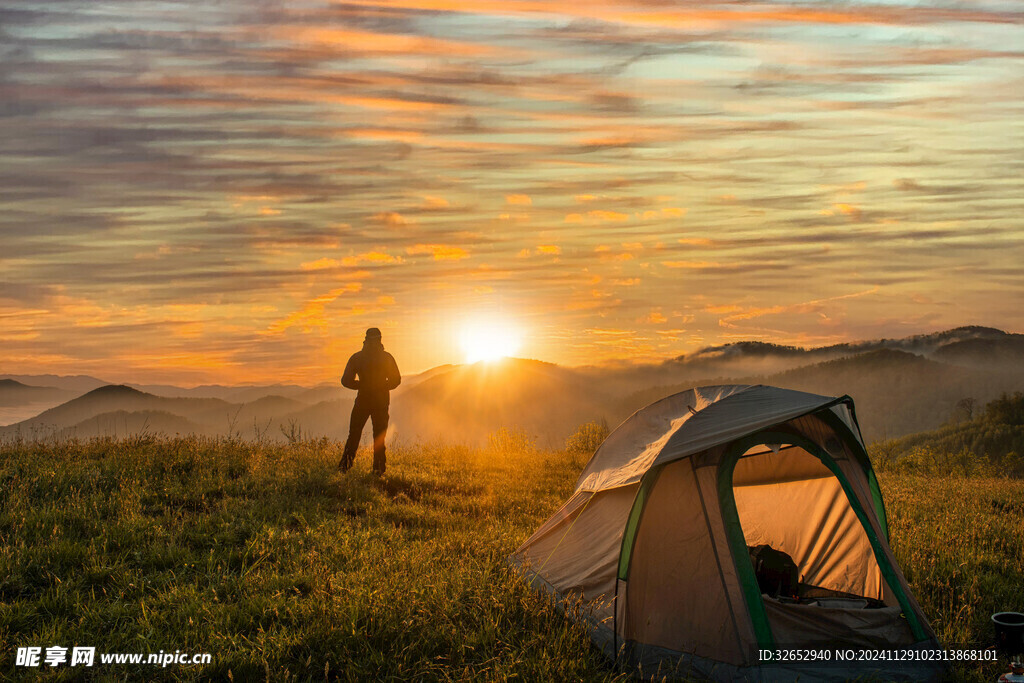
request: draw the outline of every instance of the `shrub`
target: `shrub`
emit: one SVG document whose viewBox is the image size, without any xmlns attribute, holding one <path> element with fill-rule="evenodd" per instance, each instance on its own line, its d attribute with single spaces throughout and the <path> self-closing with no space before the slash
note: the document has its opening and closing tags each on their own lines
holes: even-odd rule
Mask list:
<svg viewBox="0 0 1024 683">
<path fill-rule="evenodd" d="M 590 422 L 580 425 L 575 432 L 566 440 L 566 451 L 573 455 L 592 454 L 606 438 L 610 431 L 606 420 L 602 418 L 599 422 Z"/>
</svg>

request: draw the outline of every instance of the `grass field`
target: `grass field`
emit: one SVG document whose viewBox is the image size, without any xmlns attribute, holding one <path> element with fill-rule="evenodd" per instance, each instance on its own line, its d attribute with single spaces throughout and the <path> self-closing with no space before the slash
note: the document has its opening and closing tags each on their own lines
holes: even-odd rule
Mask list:
<svg viewBox="0 0 1024 683">
<path fill-rule="evenodd" d="M 355 471 L 338 474 L 339 444 L 327 440 L 279 445 L 220 440 L 139 438 L 126 440 L 0 446 L 0 679 L 72 680 L 83 668 L 15 669 L 16 646 L 95 646 L 98 652 L 164 652 L 212 653 L 211 665 L 158 667 L 123 664 L 92 668 L 90 675 L 102 680 L 408 680 L 623 680 L 590 648 L 585 633 L 568 622 L 506 567 L 505 558 L 568 496 L 586 457 L 533 450 L 524 439 L 504 438 L 483 449 L 434 444 L 390 449 L 388 475 L 379 482 L 367 473 L 369 455 L 361 453 Z M 1024 483 L 1017 481 L 882 474 L 895 551 L 939 638 L 949 642 L 989 642 L 988 615 L 1002 609 L 1024 609 Z M 992 666 L 958 672 L 959 679 L 992 681 L 1000 670 Z"/>
</svg>

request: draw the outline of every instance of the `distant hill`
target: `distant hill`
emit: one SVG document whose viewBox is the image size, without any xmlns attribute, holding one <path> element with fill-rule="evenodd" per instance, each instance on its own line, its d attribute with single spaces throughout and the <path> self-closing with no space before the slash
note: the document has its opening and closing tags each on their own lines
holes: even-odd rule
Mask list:
<svg viewBox="0 0 1024 683">
<path fill-rule="evenodd" d="M 322 401 L 310 406 L 283 415 L 271 425 L 272 438 L 280 438 L 293 427 L 301 431 L 301 435 L 315 438 L 324 437 L 340 440 L 347 438 L 351 410 L 354 402 L 354 392 L 346 390 L 348 397 Z M 371 426 L 367 425 L 367 431 Z"/>
<path fill-rule="evenodd" d="M 221 395 L 223 399 L 233 403 L 247 403 L 259 400 L 269 396 L 279 397 L 297 401 L 301 403 L 309 403 L 300 396 L 309 391 L 308 387 L 291 384 L 278 384 L 274 385 L 234 388 Z"/>
<path fill-rule="evenodd" d="M 211 434 L 226 434 L 232 431 L 251 432 L 254 423 L 300 408 L 303 404 L 279 397 L 269 397 L 247 404 L 232 404 L 220 399 L 202 398 L 169 398 L 156 396 L 124 385 L 107 385 L 93 390 L 72 400 L 45 411 L 35 417 L 0 429 L 0 436 L 19 434 L 57 433 L 106 414 L 137 413 L 171 415 L 186 421 L 195 427 L 196 433 Z M 175 422 L 175 430 L 185 423 Z"/>
<path fill-rule="evenodd" d="M 1015 371 L 1019 374 L 1024 374 L 1024 363 L 1021 362 L 1024 357 L 1024 335 L 1007 335 L 1000 338 L 985 338 L 967 339 L 949 343 L 935 350 L 932 357 L 945 362 L 970 367 Z"/>
<path fill-rule="evenodd" d="M 323 385 L 307 389 L 295 395 L 294 399 L 310 405 L 326 401 L 335 401 L 354 396 L 352 391 L 341 386 L 340 382 L 335 386 Z"/>
<path fill-rule="evenodd" d="M 133 411 L 117 410 L 96 415 L 88 419 L 57 431 L 55 435 L 59 438 L 73 438 L 86 439 L 96 437 L 121 437 L 142 434 L 160 434 L 168 436 L 195 434 L 202 434 L 205 430 L 203 426 L 180 416 L 161 411 Z"/>
<path fill-rule="evenodd" d="M 661 397 L 696 386 L 722 383 L 765 384 L 830 396 L 850 395 L 855 401 L 858 417 L 864 436 L 868 441 L 895 437 L 939 427 L 952 417 L 960 400 L 969 398 L 981 405 L 1004 393 L 1024 388 L 1024 378 L 1019 370 L 1008 366 L 1000 368 L 970 367 L 942 362 L 897 349 L 880 348 L 835 359 L 801 366 L 780 372 L 734 377 L 708 377 L 671 384 L 654 385 L 627 395 L 614 403 L 616 410 L 609 411 L 617 419 Z"/>
<path fill-rule="evenodd" d="M 548 445 L 561 445 L 580 423 L 600 418 L 607 413 L 607 397 L 600 384 L 575 371 L 540 361 L 517 359 L 497 361 L 454 367 L 422 381 L 395 400 L 394 419 L 396 430 L 405 440 L 440 437 L 455 441 L 479 442 L 501 427 L 519 427 Z"/>
<path fill-rule="evenodd" d="M 999 378 L 990 374 L 937 362 L 908 352 L 892 349 L 878 349 L 869 352 L 803 367 L 774 375 L 750 380 L 782 387 L 826 395 L 848 394 L 854 399 L 859 420 L 865 439 L 870 440 L 936 428 L 950 417 L 958 401 L 966 397 L 989 398 L 999 394 Z"/>
<path fill-rule="evenodd" d="M 406 378 L 392 396 L 392 438 L 407 441 L 442 438 L 454 441 L 479 442 L 502 427 L 521 428 L 547 446 L 558 446 L 582 422 L 605 419 L 613 426 L 652 401 L 694 386 L 729 383 L 768 384 L 826 395 L 852 395 L 866 440 L 887 439 L 936 428 L 955 415 L 959 401 L 970 398 L 980 406 L 1006 392 L 1024 391 L 1024 335 L 974 325 L 925 335 L 804 348 L 751 341 L 708 347 L 690 355 L 646 364 L 620 363 L 571 369 L 535 360 L 509 359 L 500 362 L 440 366 Z M 165 425 L 168 432 L 189 428 L 199 433 L 285 438 L 283 433 L 345 439 L 354 393 L 330 381 L 311 388 L 288 384 L 237 386 L 205 385 L 191 389 L 151 384 L 152 392 L 125 385 L 92 386 L 87 393 L 64 394 L 42 402 L 0 408 L 0 420 L 14 423 L 0 430 L 0 435 L 60 432 L 107 414 L 127 425 Z M 87 377 L 54 377 L 53 389 L 70 393 L 69 386 L 87 386 L 100 380 Z M 29 383 L 10 375 L 0 386 L 0 397 L 30 390 Z"/>
<path fill-rule="evenodd" d="M 97 378 L 84 375 L 62 376 L 50 374 L 30 375 L 0 374 L 0 378 L 11 379 L 31 386 L 45 386 L 74 393 L 78 395 L 110 383 Z"/>
<path fill-rule="evenodd" d="M 241 436 L 249 436 L 258 435 L 261 431 L 265 437 L 276 437 L 278 430 L 278 423 L 282 421 L 282 417 L 309 408 L 307 403 L 280 396 L 266 396 L 257 400 L 242 404 L 230 404 L 234 408 L 229 408 L 227 415 L 232 431 Z"/>
<path fill-rule="evenodd" d="M 45 411 L 35 417 L 8 427 L 3 431 L 19 430 L 22 434 L 48 429 L 58 431 L 85 421 L 102 414 L 120 411 L 131 412 L 147 411 L 168 413 L 201 423 L 210 423 L 222 416 L 227 417 L 230 413 L 229 404 L 218 399 L 162 398 L 122 385 L 108 385 L 93 390 L 72 400 Z"/>
<path fill-rule="evenodd" d="M 15 423 L 31 417 L 70 399 L 83 392 L 71 389 L 64 389 L 54 386 L 40 386 L 18 379 L 7 377 L 0 380 L 0 426 Z"/>
<path fill-rule="evenodd" d="M 28 385 L 13 379 L 0 379 L 0 406 L 14 406 L 29 403 L 34 403 L 62 396 L 65 393 L 54 387 Z"/>
<path fill-rule="evenodd" d="M 983 354 L 986 342 L 1007 349 L 1014 349 L 1018 360 L 1024 350 L 1024 335 L 1008 333 L 995 328 L 979 326 L 964 326 L 944 331 L 895 339 L 879 339 L 808 348 L 751 341 L 738 342 L 704 348 L 692 354 L 677 357 L 662 364 L 671 372 L 683 372 L 695 377 L 767 375 L 810 364 L 883 350 L 901 351 L 938 360 L 951 360 L 948 356 L 957 354 L 956 348 L 964 349 L 959 353 L 966 359 L 969 355 L 973 360 L 975 350 Z"/>
</svg>

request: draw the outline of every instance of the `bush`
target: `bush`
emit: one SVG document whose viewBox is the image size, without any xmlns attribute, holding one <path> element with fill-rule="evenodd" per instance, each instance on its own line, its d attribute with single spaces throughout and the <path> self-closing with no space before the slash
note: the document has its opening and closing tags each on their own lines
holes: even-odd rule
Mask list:
<svg viewBox="0 0 1024 683">
<path fill-rule="evenodd" d="M 567 439 L 565 448 L 568 453 L 573 455 L 592 454 L 607 437 L 610 431 L 606 420 L 602 418 L 599 422 L 590 422 L 580 425 L 574 434 Z"/>
</svg>

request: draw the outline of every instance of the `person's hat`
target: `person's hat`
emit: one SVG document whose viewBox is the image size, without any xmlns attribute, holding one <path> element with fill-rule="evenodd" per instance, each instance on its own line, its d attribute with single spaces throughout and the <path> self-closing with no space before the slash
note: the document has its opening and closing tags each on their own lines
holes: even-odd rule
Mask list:
<svg viewBox="0 0 1024 683">
<path fill-rule="evenodd" d="M 381 331 L 377 328 L 373 327 L 366 330 L 365 336 L 367 340 L 373 338 L 380 339 L 381 337 Z"/>
</svg>

